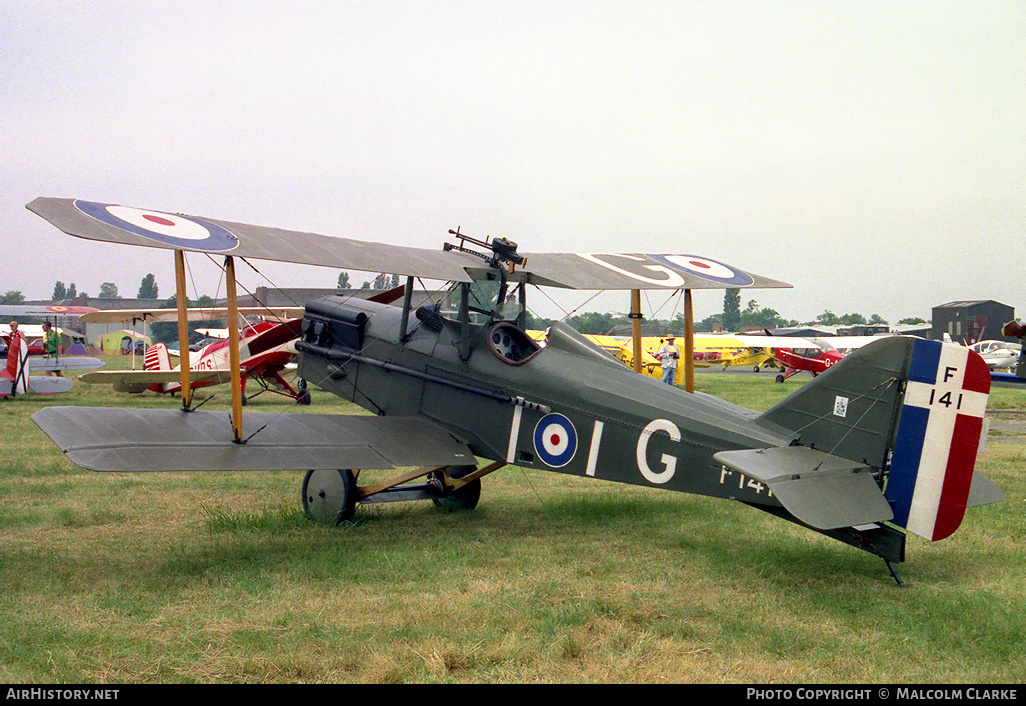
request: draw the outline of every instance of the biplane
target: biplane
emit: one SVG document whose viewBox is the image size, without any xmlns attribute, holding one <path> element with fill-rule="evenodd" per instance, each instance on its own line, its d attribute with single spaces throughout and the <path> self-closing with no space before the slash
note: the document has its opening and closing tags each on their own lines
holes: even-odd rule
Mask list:
<svg viewBox="0 0 1026 706">
<path fill-rule="evenodd" d="M 239 371 L 243 404 L 265 392 L 282 395 L 301 404 L 310 404 L 311 396 L 302 383 L 297 390 L 285 376 L 285 371 L 296 358 L 294 344 L 300 333 L 302 309 L 291 307 L 266 308 L 246 307 L 235 310 L 236 316 L 260 316 L 268 319 L 250 324 L 238 331 Z M 96 371 L 79 377 L 87 383 L 111 384 L 119 392 L 138 393 L 149 391 L 165 394 L 181 394 L 183 387 L 180 365 L 172 367 L 171 354 L 165 343 L 156 343 L 145 349 L 143 370 Z M 193 389 L 228 383 L 232 372 L 230 361 L 230 343 L 227 339 L 210 343 L 190 357 L 189 387 Z M 103 323 L 132 324 L 177 321 L 177 309 L 101 310 L 81 317 L 87 323 Z M 228 316 L 227 307 L 186 309 L 186 320 L 216 320 Z M 247 386 L 250 382 L 259 388 L 247 395 Z"/>
<path fill-rule="evenodd" d="M 961 525 L 967 507 L 1004 500 L 1001 490 L 973 467 L 981 441 L 990 380 L 985 363 L 965 348 L 905 337 L 886 338 L 856 351 L 767 411 L 759 413 L 694 390 L 693 370 L 686 370 L 685 388 L 671 387 L 629 369 L 562 322 L 551 325 L 543 347 L 524 331 L 527 286 L 630 291 L 635 351 L 640 348 L 640 292 L 644 289 L 684 289 L 684 367 L 693 364 L 692 290 L 791 286 L 714 261 L 689 255 L 524 253 L 507 238 L 471 238 L 459 232 L 439 250 L 393 246 L 73 199 L 38 198 L 27 207 L 70 235 L 96 240 L 172 250 L 181 276 L 185 250 L 224 256 L 229 310 L 235 305 L 235 259 L 258 258 L 398 274 L 407 278 L 401 306 L 331 295 L 306 304 L 297 348 L 299 376 L 366 409 L 369 415 L 247 413 L 243 418 L 238 379 L 232 377 L 232 413 L 189 411 L 188 385 L 183 383 L 183 410 L 49 407 L 32 415 L 35 422 L 77 465 L 99 471 L 304 470 L 300 496 L 307 515 L 332 525 L 351 519 L 358 504 L 426 499 L 449 511 L 478 505 L 482 479 L 507 464 L 736 501 L 881 557 L 897 582 L 909 532 L 940 541 Z M 460 305 L 451 315 L 434 306 L 411 306 L 414 277 L 452 282 Z M 480 282 L 498 283 L 497 295 L 488 305 L 471 304 L 471 287 Z M 388 480 L 361 484 L 364 471 L 392 468 Z M 179 302 L 184 302 L 184 277 L 179 276 Z"/>
</svg>

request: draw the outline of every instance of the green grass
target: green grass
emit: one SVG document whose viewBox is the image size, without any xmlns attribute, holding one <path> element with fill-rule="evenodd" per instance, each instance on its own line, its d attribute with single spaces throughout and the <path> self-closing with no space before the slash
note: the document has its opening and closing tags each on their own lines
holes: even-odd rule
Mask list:
<svg viewBox="0 0 1026 706">
<path fill-rule="evenodd" d="M 970 510 L 959 533 L 937 544 L 910 537 L 903 590 L 895 585 L 878 559 L 735 503 L 507 467 L 485 480 L 481 504 L 473 513 L 439 514 L 429 502 L 360 507 L 353 522 L 331 529 L 308 523 L 299 504 L 300 473 L 103 475 L 73 467 L 27 418 L 45 404 L 177 406 L 179 401 L 150 395 L 131 397 L 80 384 L 68 395 L 0 402 L 4 456 L 0 463 L 0 679 L 9 683 L 86 682 L 549 682 L 926 683 L 1019 682 L 1026 671 L 1026 605 L 1021 535 L 1026 439 L 1007 433 L 989 445 L 978 467 L 1006 491 L 1008 502 Z M 767 408 L 809 378 L 775 384 L 771 376 L 698 375 L 699 389 L 756 408 Z M 326 393 L 315 391 L 313 407 L 302 408 L 268 394 L 253 401 L 253 409 L 298 412 L 355 411 Z M 1004 409 L 1020 409 L 1026 399 L 1002 392 L 994 396 Z M 221 393 L 204 408 L 225 409 L 226 395 Z"/>
</svg>

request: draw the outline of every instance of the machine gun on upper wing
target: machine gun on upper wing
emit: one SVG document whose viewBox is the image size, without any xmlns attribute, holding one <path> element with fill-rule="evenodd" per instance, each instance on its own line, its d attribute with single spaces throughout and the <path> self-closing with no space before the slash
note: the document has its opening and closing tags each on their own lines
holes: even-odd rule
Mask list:
<svg viewBox="0 0 1026 706">
<path fill-rule="evenodd" d="M 660 254 L 520 254 L 513 242 L 485 240 L 437 251 L 391 246 L 68 199 L 37 199 L 27 207 L 74 236 L 175 250 L 178 273 L 184 249 L 225 254 L 230 311 L 234 305 L 234 257 L 254 257 L 407 275 L 402 306 L 331 296 L 307 304 L 297 348 L 302 378 L 368 409 L 374 416 L 310 415 L 255 415 L 257 431 L 243 435 L 240 391 L 233 377 L 233 414 L 154 410 L 45 409 L 32 418 L 78 465 L 103 471 L 306 469 L 302 487 L 303 508 L 316 520 L 337 523 L 351 518 L 358 503 L 429 498 L 444 508 L 472 508 L 478 503 L 482 477 L 507 464 L 736 500 L 884 558 L 896 578 L 895 564 L 904 560 L 906 530 L 937 540 L 956 531 L 968 506 L 1003 500 L 1002 492 L 974 469 L 990 382 L 984 362 L 969 350 L 911 338 L 891 337 L 860 349 L 762 415 L 695 391 L 686 374 L 684 390 L 635 374 L 567 325 L 552 325 L 543 348 L 523 330 L 526 285 L 630 290 L 637 331 L 640 289 L 685 289 L 685 367 L 693 363 L 691 289 L 789 286 L 703 257 Z M 413 276 L 453 281 L 458 291 L 458 310 L 450 316 L 437 307 L 412 308 Z M 483 323 L 472 320 L 471 284 L 484 279 L 500 284 L 493 304 L 473 307 L 487 316 Z M 360 486 L 360 469 L 421 466 L 381 482 Z M 238 351 L 230 364 L 238 371 Z"/>
</svg>

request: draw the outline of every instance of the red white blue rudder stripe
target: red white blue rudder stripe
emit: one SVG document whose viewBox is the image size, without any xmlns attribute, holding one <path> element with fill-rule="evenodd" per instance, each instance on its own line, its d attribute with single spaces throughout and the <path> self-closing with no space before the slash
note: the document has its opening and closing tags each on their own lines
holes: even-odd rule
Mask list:
<svg viewBox="0 0 1026 706">
<path fill-rule="evenodd" d="M 950 536 L 961 524 L 966 508 L 982 431 L 990 385 L 990 372 L 981 357 L 967 348 L 933 341 L 920 340 L 914 346 L 885 494 L 894 511 L 893 523 L 934 541 Z"/>
</svg>

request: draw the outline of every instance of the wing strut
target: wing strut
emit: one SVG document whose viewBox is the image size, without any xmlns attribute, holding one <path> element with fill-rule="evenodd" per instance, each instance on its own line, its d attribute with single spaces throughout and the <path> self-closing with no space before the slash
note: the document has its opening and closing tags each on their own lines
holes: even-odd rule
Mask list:
<svg viewBox="0 0 1026 706">
<path fill-rule="evenodd" d="M 684 312 L 685 334 L 684 364 L 685 368 L 685 390 L 690 393 L 694 393 L 694 385 L 695 381 L 694 374 L 694 321 L 692 295 L 692 290 L 685 288 L 684 295 Z"/>
<path fill-rule="evenodd" d="M 629 316 L 632 326 L 632 341 L 633 367 L 636 372 L 640 373 L 642 370 L 641 347 L 641 311 L 640 290 L 636 289 L 631 290 L 631 311 Z"/>
<path fill-rule="evenodd" d="M 236 443 L 242 443 L 242 395 L 239 340 L 237 295 L 234 260 L 233 256 L 226 256 L 225 262 L 228 315 L 229 343 L 232 407 L 232 425 Z"/>
<path fill-rule="evenodd" d="M 183 407 L 183 411 L 191 411 L 190 358 L 188 331 L 186 284 L 184 260 L 184 251 L 175 249 L 176 293 L 176 297 L 178 316 L 178 332 L 181 379 L 181 388 Z"/>
</svg>

